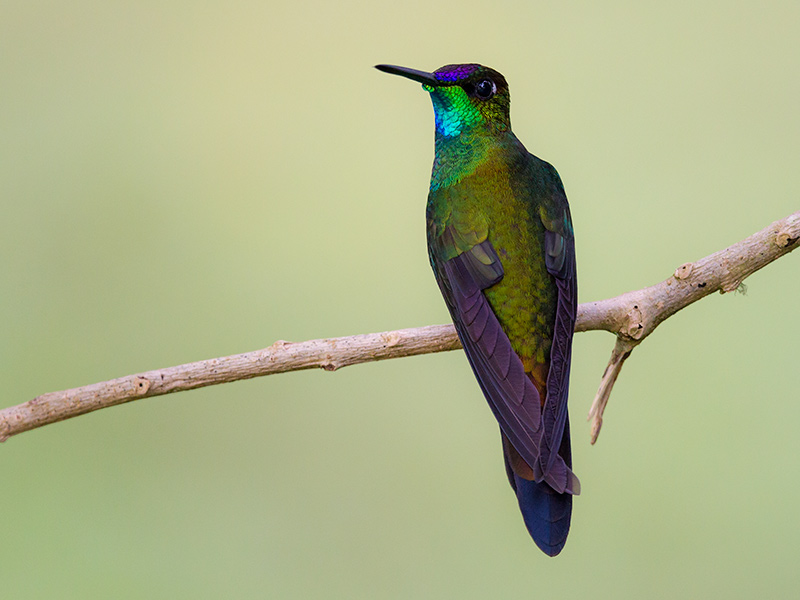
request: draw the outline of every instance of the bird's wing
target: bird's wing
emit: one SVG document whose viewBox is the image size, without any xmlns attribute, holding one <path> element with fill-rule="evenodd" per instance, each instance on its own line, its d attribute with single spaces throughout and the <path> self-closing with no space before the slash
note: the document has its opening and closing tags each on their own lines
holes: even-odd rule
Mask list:
<svg viewBox="0 0 800 600">
<path fill-rule="evenodd" d="M 430 249 L 430 258 L 436 277 L 473 370 L 502 431 L 528 465 L 538 464 L 542 444 L 541 407 L 539 393 L 526 373 L 520 359 L 514 351 L 508 338 L 482 291 L 498 282 L 503 278 L 503 266 L 493 246 L 484 233 L 463 233 L 451 224 L 446 226 L 440 236 L 434 236 Z"/>
<path fill-rule="evenodd" d="M 569 208 L 560 180 L 556 178 L 551 197 L 541 205 L 540 215 L 545 228 L 545 261 L 548 272 L 553 276 L 557 289 L 557 305 L 547 382 L 547 396 L 543 410 L 544 447 L 542 452 L 543 468 L 546 473 L 558 468 L 560 450 L 568 416 L 567 407 L 572 342 L 577 311 L 577 281 L 574 236 Z"/>
</svg>

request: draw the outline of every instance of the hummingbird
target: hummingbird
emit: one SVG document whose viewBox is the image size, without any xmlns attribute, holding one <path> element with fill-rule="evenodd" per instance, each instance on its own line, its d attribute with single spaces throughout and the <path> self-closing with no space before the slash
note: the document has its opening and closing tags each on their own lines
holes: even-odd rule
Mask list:
<svg viewBox="0 0 800 600">
<path fill-rule="evenodd" d="M 511 130 L 509 86 L 501 73 L 479 64 L 448 64 L 431 73 L 383 63 L 375 68 L 418 82 L 431 96 L 435 120 L 435 152 L 426 211 L 428 255 L 433 272 L 477 381 L 500 427 L 506 474 L 517 499 L 527 529 L 537 546 L 550 557 L 563 550 L 570 527 L 573 495 L 580 494 L 580 484 L 572 469 L 567 403 L 572 341 L 577 309 L 576 259 L 572 219 L 561 179 L 553 166 L 529 153 Z"/>
</svg>

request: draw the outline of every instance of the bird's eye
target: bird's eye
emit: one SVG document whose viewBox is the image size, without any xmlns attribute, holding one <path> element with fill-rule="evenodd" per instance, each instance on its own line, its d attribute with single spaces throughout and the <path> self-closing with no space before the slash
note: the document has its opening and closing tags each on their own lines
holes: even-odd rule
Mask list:
<svg viewBox="0 0 800 600">
<path fill-rule="evenodd" d="M 497 90 L 496 85 L 493 81 L 486 79 L 479 82 L 475 87 L 475 95 L 479 98 L 486 100 L 494 96 Z"/>
</svg>

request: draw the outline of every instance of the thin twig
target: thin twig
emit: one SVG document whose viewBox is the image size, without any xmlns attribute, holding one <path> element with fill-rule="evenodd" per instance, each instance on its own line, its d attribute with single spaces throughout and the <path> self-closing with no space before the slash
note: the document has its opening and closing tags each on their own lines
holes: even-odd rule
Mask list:
<svg viewBox="0 0 800 600">
<path fill-rule="evenodd" d="M 96 410 L 144 398 L 283 372 L 315 368 L 332 371 L 345 366 L 367 362 L 457 349 L 461 347 L 452 325 L 438 325 L 388 332 L 294 343 L 279 341 L 266 349 L 141 373 L 73 389 L 44 394 L 24 403 L 0 411 L 0 442 L 20 433 Z M 605 330 L 617 335 L 616 344 L 591 411 L 593 444 L 599 432 L 604 408 L 623 363 L 633 349 L 664 320 L 682 308 L 716 291 L 724 293 L 736 290 L 747 276 L 800 246 L 800 210 L 734 245 L 694 263 L 682 265 L 666 280 L 653 286 L 606 300 L 579 305 L 576 331 Z"/>
</svg>

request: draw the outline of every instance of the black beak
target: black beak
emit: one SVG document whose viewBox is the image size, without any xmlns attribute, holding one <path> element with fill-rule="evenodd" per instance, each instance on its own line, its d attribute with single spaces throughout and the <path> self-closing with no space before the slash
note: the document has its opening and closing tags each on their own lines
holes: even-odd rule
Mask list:
<svg viewBox="0 0 800 600">
<path fill-rule="evenodd" d="M 375 68 L 386 73 L 398 75 L 418 82 L 424 85 L 435 87 L 442 86 L 444 83 L 437 80 L 432 73 L 417 70 L 393 65 L 382 65 L 376 65 Z"/>
</svg>

